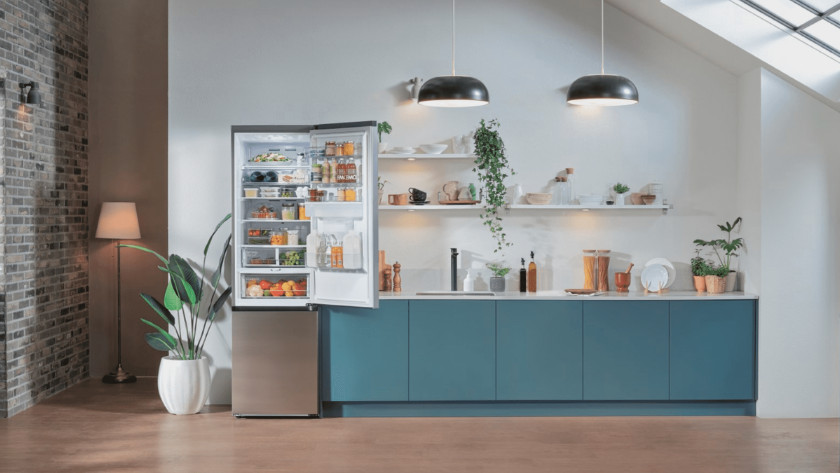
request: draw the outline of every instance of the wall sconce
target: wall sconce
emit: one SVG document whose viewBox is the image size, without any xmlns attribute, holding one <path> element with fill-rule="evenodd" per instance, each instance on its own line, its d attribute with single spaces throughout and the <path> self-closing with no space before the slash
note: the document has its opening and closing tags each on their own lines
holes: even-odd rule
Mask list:
<svg viewBox="0 0 840 473">
<path fill-rule="evenodd" d="M 424 81 L 424 80 L 418 77 L 414 77 L 407 82 L 411 85 L 410 92 L 412 100 L 416 103 L 418 102 L 420 90 Z"/>
<path fill-rule="evenodd" d="M 41 104 L 41 100 L 38 83 L 33 81 L 25 83 L 23 82 L 19 83 L 20 93 L 20 100 L 22 104 L 28 104 L 39 105 Z M 27 94 L 26 88 L 29 87 L 29 90 Z"/>
</svg>

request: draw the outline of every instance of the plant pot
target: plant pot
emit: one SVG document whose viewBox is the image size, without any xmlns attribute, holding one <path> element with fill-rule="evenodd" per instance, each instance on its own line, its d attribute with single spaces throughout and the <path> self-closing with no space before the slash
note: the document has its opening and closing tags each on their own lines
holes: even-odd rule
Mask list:
<svg viewBox="0 0 840 473">
<path fill-rule="evenodd" d="M 498 277 L 494 276 L 490 278 L 490 291 L 496 293 L 501 293 L 505 292 L 505 277 Z"/>
<path fill-rule="evenodd" d="M 697 292 L 701 292 L 701 293 L 706 291 L 706 283 L 705 276 L 699 276 L 695 275 L 693 276 L 694 286 Z"/>
<path fill-rule="evenodd" d="M 210 379 L 209 362 L 207 358 L 203 357 L 197 360 L 185 360 L 172 356 L 166 356 L 161 359 L 158 375 L 158 388 L 160 397 L 168 412 L 178 415 L 198 413 L 205 404 L 209 395 L 210 387 Z"/>
<path fill-rule="evenodd" d="M 626 198 L 628 197 L 630 193 L 628 192 L 627 192 L 619 194 L 615 194 L 615 205 L 618 206 L 624 206 Z"/>
<path fill-rule="evenodd" d="M 383 189 L 379 189 L 378 192 L 378 204 L 381 205 L 382 205 L 382 198 L 384 194 L 384 190 Z"/>
<path fill-rule="evenodd" d="M 727 277 L 721 277 L 717 276 L 707 275 L 705 279 L 706 288 L 709 294 L 719 294 L 725 292 L 726 282 Z"/>
<path fill-rule="evenodd" d="M 737 272 L 734 271 L 730 271 L 726 279 L 726 287 L 725 292 L 731 292 L 735 291 L 737 283 Z"/>
<path fill-rule="evenodd" d="M 378 153 L 385 153 L 388 147 L 388 143 L 386 142 L 380 142 L 378 146 Z"/>
</svg>

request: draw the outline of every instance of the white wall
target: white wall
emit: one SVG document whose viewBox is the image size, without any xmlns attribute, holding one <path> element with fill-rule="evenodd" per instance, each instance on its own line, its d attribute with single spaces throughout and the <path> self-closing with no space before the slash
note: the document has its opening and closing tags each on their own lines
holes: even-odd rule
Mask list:
<svg viewBox="0 0 840 473">
<path fill-rule="evenodd" d="M 481 78 L 490 90 L 491 105 L 474 109 L 442 110 L 422 107 L 408 102 L 406 80 L 417 75 L 426 79 L 449 72 L 450 1 L 444 0 L 417 2 L 378 0 L 357 1 L 175 0 L 169 2 L 169 154 L 170 250 L 197 259 L 209 230 L 230 207 L 230 126 L 234 124 L 297 124 L 360 120 L 388 120 L 395 128 L 388 140 L 393 146 L 440 142 L 475 128 L 480 118 L 498 118 L 518 182 L 528 191 L 540 191 L 554 174 L 565 167 L 576 167 L 579 192 L 601 192 L 620 179 L 635 191 L 655 178 L 664 182 L 666 198 L 676 206 L 667 216 L 660 213 L 577 212 L 563 213 L 516 211 L 504 219 L 513 247 L 506 252 L 506 261 L 515 264 L 532 249 L 536 250 L 543 288 L 563 289 L 582 285 L 581 248 L 609 248 L 623 255 L 617 267 L 631 260 L 639 266 L 652 257 L 665 257 L 682 265 L 678 287 L 691 287 L 686 264 L 693 254 L 692 239 L 716 237 L 718 223 L 737 217 L 738 79 L 607 4 L 606 71 L 630 76 L 641 92 L 639 106 L 596 110 L 566 106 L 565 89 L 577 77 L 599 70 L 599 2 L 541 0 L 509 1 L 458 1 L 456 71 Z M 468 249 L 468 261 L 494 259 L 492 239 L 474 212 L 442 212 L 380 213 L 380 245 L 390 260 L 400 260 L 406 286 L 425 276 L 435 286 L 446 287 L 449 247 Z M 385 192 L 396 192 L 413 185 L 434 193 L 449 178 L 475 182 L 466 163 L 434 164 L 382 161 L 379 173 L 391 181 Z M 223 316 L 207 345 L 216 371 L 211 402 L 229 401 L 230 319 Z"/>
<path fill-rule="evenodd" d="M 837 180 L 840 174 L 840 150 L 837 146 L 837 133 L 840 128 L 840 114 L 767 71 L 762 71 L 760 79 L 761 99 L 761 252 L 759 346 L 759 391 L 758 414 L 764 417 L 825 417 L 838 415 L 840 363 L 838 359 L 838 256 L 837 243 L 840 227 Z"/>
</svg>

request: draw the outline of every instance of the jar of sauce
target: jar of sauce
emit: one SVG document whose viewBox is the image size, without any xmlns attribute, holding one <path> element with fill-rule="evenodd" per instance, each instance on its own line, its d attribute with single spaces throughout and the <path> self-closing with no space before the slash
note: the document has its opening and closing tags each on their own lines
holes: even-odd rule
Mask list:
<svg viewBox="0 0 840 473">
<path fill-rule="evenodd" d="M 336 142 L 334 141 L 327 141 L 325 144 L 325 156 L 335 156 L 336 154 Z"/>
<path fill-rule="evenodd" d="M 348 141 L 343 143 L 343 149 L 344 155 L 346 155 L 350 156 L 355 154 L 355 146 L 354 142 L 350 141 Z"/>
</svg>

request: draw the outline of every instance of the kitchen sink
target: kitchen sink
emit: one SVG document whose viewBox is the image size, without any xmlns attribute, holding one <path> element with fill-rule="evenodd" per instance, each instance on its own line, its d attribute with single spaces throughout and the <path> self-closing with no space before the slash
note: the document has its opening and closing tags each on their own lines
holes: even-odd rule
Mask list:
<svg viewBox="0 0 840 473">
<path fill-rule="evenodd" d="M 447 291 L 443 290 L 441 291 L 421 291 L 416 293 L 416 295 L 421 296 L 494 296 L 495 293 L 488 291 Z"/>
</svg>

